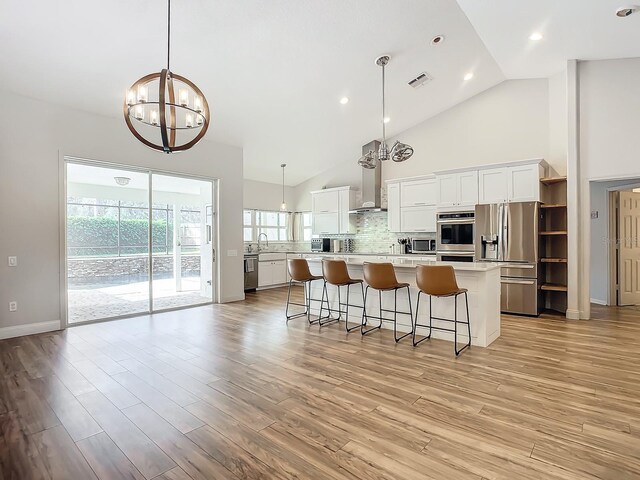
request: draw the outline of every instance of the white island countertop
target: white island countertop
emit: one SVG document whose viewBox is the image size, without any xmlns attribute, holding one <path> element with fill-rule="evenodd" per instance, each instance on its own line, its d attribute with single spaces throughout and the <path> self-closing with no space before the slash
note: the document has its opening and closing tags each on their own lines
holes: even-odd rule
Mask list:
<svg viewBox="0 0 640 480">
<path fill-rule="evenodd" d="M 352 278 L 364 279 L 363 263 L 367 262 L 380 263 L 386 262 L 393 263 L 398 281 L 409 284 L 411 308 L 414 313 L 418 294 L 415 269 L 416 265 L 450 265 L 454 268 L 458 285 L 468 290 L 469 311 L 471 326 L 472 346 L 487 347 L 500 336 L 500 269 L 503 265 L 491 262 L 439 262 L 425 256 L 417 255 L 394 256 L 341 253 L 307 253 L 295 255 L 307 259 L 312 274 L 322 275 L 322 260 L 327 258 L 344 260 Z M 444 297 L 432 299 L 433 315 L 438 317 L 454 318 L 454 297 Z M 372 315 L 378 315 L 378 293 L 370 291 L 367 300 L 367 312 Z M 418 323 L 425 326 L 429 321 L 429 301 L 421 301 Z M 398 309 L 404 311 L 408 309 L 407 289 L 398 290 Z M 402 315 L 398 317 L 398 331 L 411 331 L 412 326 L 408 316 Z M 394 293 L 382 292 L 383 309 L 392 309 L 394 304 Z M 331 308 L 337 309 L 337 290 L 335 286 L 327 285 Z M 351 287 L 350 303 L 360 305 L 362 301 L 360 288 Z M 464 295 L 458 298 L 458 319 L 466 322 L 466 312 L 464 306 Z M 322 295 L 322 282 L 312 282 L 312 297 L 319 299 Z M 350 308 L 349 312 L 350 322 L 359 322 L 361 317 L 361 308 Z M 434 330 L 431 337 L 453 341 L 453 334 Z M 459 324 L 458 341 L 463 342 L 467 339 L 466 326 Z M 452 324 L 435 320 L 432 325 L 451 328 Z M 426 334 L 428 329 L 419 326 L 416 333 L 419 337 Z M 314 302 L 312 313 L 319 314 L 319 302 Z M 383 328 L 393 328 L 392 321 L 384 321 Z"/>
</svg>

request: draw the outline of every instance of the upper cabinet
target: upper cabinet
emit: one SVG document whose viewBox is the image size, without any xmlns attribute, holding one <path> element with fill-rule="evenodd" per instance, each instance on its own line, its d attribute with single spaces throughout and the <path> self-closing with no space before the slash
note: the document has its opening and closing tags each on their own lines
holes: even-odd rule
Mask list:
<svg viewBox="0 0 640 480">
<path fill-rule="evenodd" d="M 312 198 L 312 214 L 321 213 L 335 213 L 339 211 L 339 190 L 335 189 L 328 189 L 320 191 L 311 192 Z"/>
<path fill-rule="evenodd" d="M 532 159 L 500 164 L 487 165 L 468 169 L 460 169 L 440 172 L 436 173 L 437 193 L 437 206 L 439 210 L 471 210 L 477 204 L 486 204 L 512 202 L 541 201 L 541 195 L 540 178 L 544 177 L 548 166 L 543 159 Z"/>
<path fill-rule="evenodd" d="M 437 194 L 435 176 L 396 180 L 387 182 L 388 220 L 388 229 L 392 232 L 436 232 L 435 223 L 436 218 L 435 209 Z"/>
<path fill-rule="evenodd" d="M 387 211 L 388 230 L 392 232 L 401 232 L 400 213 L 400 204 L 401 200 L 400 189 L 400 183 L 394 183 L 387 183 L 387 200 L 388 204 Z"/>
<path fill-rule="evenodd" d="M 449 209 L 453 207 L 465 209 L 474 207 L 478 202 L 478 170 L 470 170 L 461 172 L 436 174 L 437 207 L 440 209 Z"/>
<path fill-rule="evenodd" d="M 545 175 L 545 167 L 541 161 L 535 160 L 531 163 L 479 170 L 479 199 L 478 203 L 483 204 L 514 202 L 541 201 L 541 193 L 540 179 Z"/>
<path fill-rule="evenodd" d="M 349 211 L 354 208 L 355 200 L 355 191 L 349 187 L 338 187 L 317 191 L 311 192 L 312 200 L 312 233 L 315 235 L 348 234 L 355 232 L 355 228 L 354 219 L 350 216 Z"/>
<path fill-rule="evenodd" d="M 437 194 L 435 186 L 435 177 L 429 177 L 429 178 L 414 180 L 404 181 L 400 183 L 400 203 L 401 207 L 410 207 L 431 205 L 435 205 L 436 203 Z"/>
</svg>

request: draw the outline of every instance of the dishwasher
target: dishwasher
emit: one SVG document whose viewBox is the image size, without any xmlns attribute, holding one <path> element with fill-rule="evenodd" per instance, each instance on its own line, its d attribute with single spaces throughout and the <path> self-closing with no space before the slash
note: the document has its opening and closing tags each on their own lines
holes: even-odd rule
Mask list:
<svg viewBox="0 0 640 480">
<path fill-rule="evenodd" d="M 244 255 L 244 291 L 255 291 L 258 286 L 258 258 L 257 254 L 255 255 Z"/>
</svg>

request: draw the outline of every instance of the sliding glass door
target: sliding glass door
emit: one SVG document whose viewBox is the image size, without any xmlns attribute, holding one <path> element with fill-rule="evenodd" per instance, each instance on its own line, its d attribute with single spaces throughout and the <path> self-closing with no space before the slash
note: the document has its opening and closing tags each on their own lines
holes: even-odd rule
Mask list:
<svg viewBox="0 0 640 480">
<path fill-rule="evenodd" d="M 213 203 L 213 181 L 89 163 L 66 161 L 66 233 L 67 319 L 69 324 L 127 316 L 212 302 L 214 293 L 215 211 Z"/>
<path fill-rule="evenodd" d="M 153 217 L 152 227 L 153 249 L 152 263 L 153 291 L 152 305 L 154 310 L 168 309 L 212 302 L 212 242 L 213 238 L 212 193 L 212 182 L 152 173 Z"/>
</svg>

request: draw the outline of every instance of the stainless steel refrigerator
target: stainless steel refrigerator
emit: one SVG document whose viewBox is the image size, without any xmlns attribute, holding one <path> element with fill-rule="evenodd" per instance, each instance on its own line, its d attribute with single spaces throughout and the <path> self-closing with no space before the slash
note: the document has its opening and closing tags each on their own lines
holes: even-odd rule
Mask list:
<svg viewBox="0 0 640 480">
<path fill-rule="evenodd" d="M 503 312 L 537 316 L 543 309 L 543 299 L 539 286 L 542 281 L 542 271 L 540 263 L 539 244 L 540 205 L 537 201 L 499 204 L 475 205 L 475 239 L 476 261 L 504 262 L 501 272 L 501 308 Z"/>
</svg>

